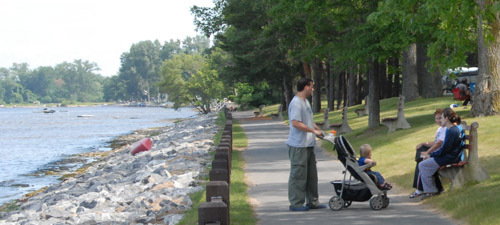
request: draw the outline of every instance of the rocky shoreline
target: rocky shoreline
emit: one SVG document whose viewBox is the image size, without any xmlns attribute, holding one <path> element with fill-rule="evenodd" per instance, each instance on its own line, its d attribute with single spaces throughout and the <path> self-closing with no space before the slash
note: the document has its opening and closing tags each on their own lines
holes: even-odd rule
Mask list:
<svg viewBox="0 0 500 225">
<path fill-rule="evenodd" d="M 115 148 L 107 155 L 89 165 L 84 173 L 65 177 L 64 181 L 50 186 L 36 195 L 18 200 L 19 209 L 9 212 L 0 212 L 0 224 L 177 224 L 182 217 L 185 210 L 190 209 L 192 204 L 188 194 L 203 190 L 203 184 L 207 173 L 206 169 L 211 159 L 210 152 L 215 150 L 213 139 L 218 129 L 214 123 L 216 114 L 208 114 L 179 122 L 171 126 L 155 130 L 150 133 L 125 136 L 115 142 L 119 148 Z M 156 135 L 151 138 L 153 142 L 152 150 L 131 156 L 128 144 L 141 138 L 149 135 Z"/>
</svg>

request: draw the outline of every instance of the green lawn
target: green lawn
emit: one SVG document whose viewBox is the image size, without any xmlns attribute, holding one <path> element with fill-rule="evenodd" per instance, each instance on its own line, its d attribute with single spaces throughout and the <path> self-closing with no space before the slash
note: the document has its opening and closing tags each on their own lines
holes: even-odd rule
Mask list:
<svg viewBox="0 0 500 225">
<path fill-rule="evenodd" d="M 402 187 L 409 195 L 412 191 L 412 182 L 415 165 L 414 159 L 415 147 L 418 143 L 433 140 L 437 126 L 434 122 L 433 113 L 436 108 L 444 108 L 455 102 L 450 95 L 441 98 L 421 99 L 405 103 L 405 116 L 413 128 L 387 133 L 387 127 L 382 126 L 374 130 L 367 130 L 369 116 L 359 117 L 354 113 L 354 109 L 362 109 L 362 104 L 348 108 L 348 122 L 353 131 L 345 135 L 350 142 L 354 149 L 358 150 L 360 145 L 367 143 L 373 147 L 373 159 L 378 163 L 376 169 L 381 172 L 388 181 Z M 500 224 L 500 184 L 500 167 L 496 164 L 500 159 L 500 152 L 496 141 L 500 132 L 500 117 L 496 116 L 477 118 L 470 118 L 470 106 L 466 109 L 460 107 L 454 109 L 468 124 L 479 122 L 478 135 L 478 149 L 481 162 L 489 174 L 491 178 L 483 183 L 469 183 L 463 188 L 450 191 L 448 185 L 444 193 L 425 202 L 448 212 L 452 217 L 466 221 L 470 224 L 476 224 L 487 225 Z M 380 100 L 380 118 L 393 117 L 397 115 L 398 98 Z M 340 109 L 329 113 L 329 123 L 341 123 L 342 116 Z M 277 113 L 277 105 L 264 108 L 264 114 Z M 323 119 L 323 113 L 317 113 L 314 120 L 320 123 Z M 332 150 L 333 146 L 328 142 L 321 143 L 325 149 Z M 323 107 L 327 107 L 325 101 Z"/>
</svg>

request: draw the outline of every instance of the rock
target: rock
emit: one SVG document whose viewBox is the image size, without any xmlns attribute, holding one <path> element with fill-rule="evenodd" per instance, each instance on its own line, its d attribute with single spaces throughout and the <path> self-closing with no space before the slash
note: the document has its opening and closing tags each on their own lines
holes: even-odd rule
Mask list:
<svg viewBox="0 0 500 225">
<path fill-rule="evenodd" d="M 184 216 L 183 214 L 169 214 L 171 215 L 166 215 L 164 218 L 163 223 L 169 225 L 178 224 L 179 222 Z"/>
<path fill-rule="evenodd" d="M 92 201 L 85 201 L 79 204 L 81 205 L 78 206 L 84 207 L 88 209 L 93 209 L 97 204 L 98 203 L 94 200 Z"/>
<path fill-rule="evenodd" d="M 79 206 L 76 211 L 76 213 L 80 213 L 85 211 L 85 208 L 81 206 Z"/>
<path fill-rule="evenodd" d="M 142 217 L 136 219 L 135 222 L 138 223 L 146 224 L 156 221 L 156 218 L 146 216 L 142 216 Z"/>
<path fill-rule="evenodd" d="M 143 224 L 153 223 L 176 224 L 183 217 L 182 213 L 191 207 L 192 203 L 187 194 L 203 190 L 203 186 L 198 186 L 196 179 L 206 179 L 206 168 L 211 159 L 208 152 L 214 151 L 215 147 L 212 140 L 218 129 L 213 123 L 215 117 L 204 115 L 193 119 L 189 119 L 162 130 L 160 135 L 153 137 L 154 144 L 151 150 L 132 157 L 125 146 L 91 165 L 85 173 L 65 180 L 59 184 L 52 185 L 45 191 L 28 199 L 20 205 L 20 210 L 7 213 L 0 213 L 0 224 L 6 221 L 16 224 L 128 224 L 132 223 Z"/>
</svg>

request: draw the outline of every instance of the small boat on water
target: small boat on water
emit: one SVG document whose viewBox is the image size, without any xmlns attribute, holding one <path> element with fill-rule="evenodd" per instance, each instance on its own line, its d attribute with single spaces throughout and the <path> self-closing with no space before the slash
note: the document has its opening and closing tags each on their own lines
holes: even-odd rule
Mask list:
<svg viewBox="0 0 500 225">
<path fill-rule="evenodd" d="M 44 108 L 43 111 L 43 113 L 52 113 L 56 112 L 56 111 L 52 109 Z"/>
<path fill-rule="evenodd" d="M 152 146 L 152 142 L 150 138 L 144 138 L 132 144 L 131 149 L 131 154 L 134 155 L 140 152 L 144 151 L 148 151 Z"/>
<path fill-rule="evenodd" d="M 85 115 L 79 115 L 76 117 L 92 117 L 95 115 L 89 115 L 83 114 Z"/>
</svg>

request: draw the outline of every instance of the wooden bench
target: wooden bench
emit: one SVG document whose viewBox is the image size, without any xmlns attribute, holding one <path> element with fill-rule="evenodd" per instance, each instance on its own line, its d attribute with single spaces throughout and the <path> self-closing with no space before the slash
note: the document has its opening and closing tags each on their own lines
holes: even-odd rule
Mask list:
<svg viewBox="0 0 500 225">
<path fill-rule="evenodd" d="M 316 122 L 316 125 L 322 130 L 326 130 L 330 129 L 329 116 L 329 108 L 325 108 L 324 111 L 324 118 L 323 122 Z"/>
<path fill-rule="evenodd" d="M 393 117 L 387 118 L 382 119 L 381 123 L 388 128 L 388 133 L 395 131 L 398 129 L 407 129 L 411 128 L 411 126 L 407 121 L 404 115 L 404 96 L 400 96 L 399 98 L 398 111 L 397 117 Z"/>
<path fill-rule="evenodd" d="M 352 130 L 349 125 L 347 119 L 347 107 L 344 107 L 343 110 L 342 123 L 340 124 L 333 124 L 329 126 L 329 128 L 333 129 L 338 133 L 336 134 L 348 133 L 352 132 Z"/>
<path fill-rule="evenodd" d="M 489 178 L 489 176 L 485 169 L 481 166 L 478 155 L 478 147 L 477 149 L 478 140 L 477 129 L 479 126 L 477 122 L 473 122 L 469 127 L 464 120 L 461 125 L 465 131 L 466 135 L 465 137 L 466 143 L 464 147 L 464 159 L 460 162 L 447 165 L 441 167 L 439 171 L 440 176 L 444 177 L 450 180 L 451 184 L 450 189 L 462 187 L 466 182 L 474 180 L 480 182 L 485 180 Z"/>
<path fill-rule="evenodd" d="M 272 113 L 271 116 L 273 120 L 282 121 L 283 121 L 282 110 L 282 106 L 280 103 L 280 106 L 278 108 L 278 113 Z"/>
<path fill-rule="evenodd" d="M 253 112 L 256 118 L 257 117 L 263 116 L 263 107 L 264 109 L 265 105 L 260 105 L 259 107 L 259 111 L 255 111 Z"/>
<path fill-rule="evenodd" d="M 382 119 L 382 125 L 386 126 L 388 129 L 388 133 L 395 131 L 396 131 L 397 127 L 397 118 L 395 117 L 389 117 L 391 118 L 386 118 Z"/>
<path fill-rule="evenodd" d="M 363 109 L 355 109 L 355 113 L 359 116 L 358 117 L 366 116 L 364 115 L 369 115 L 368 100 L 366 96 L 365 98 L 365 103 Z"/>
</svg>

